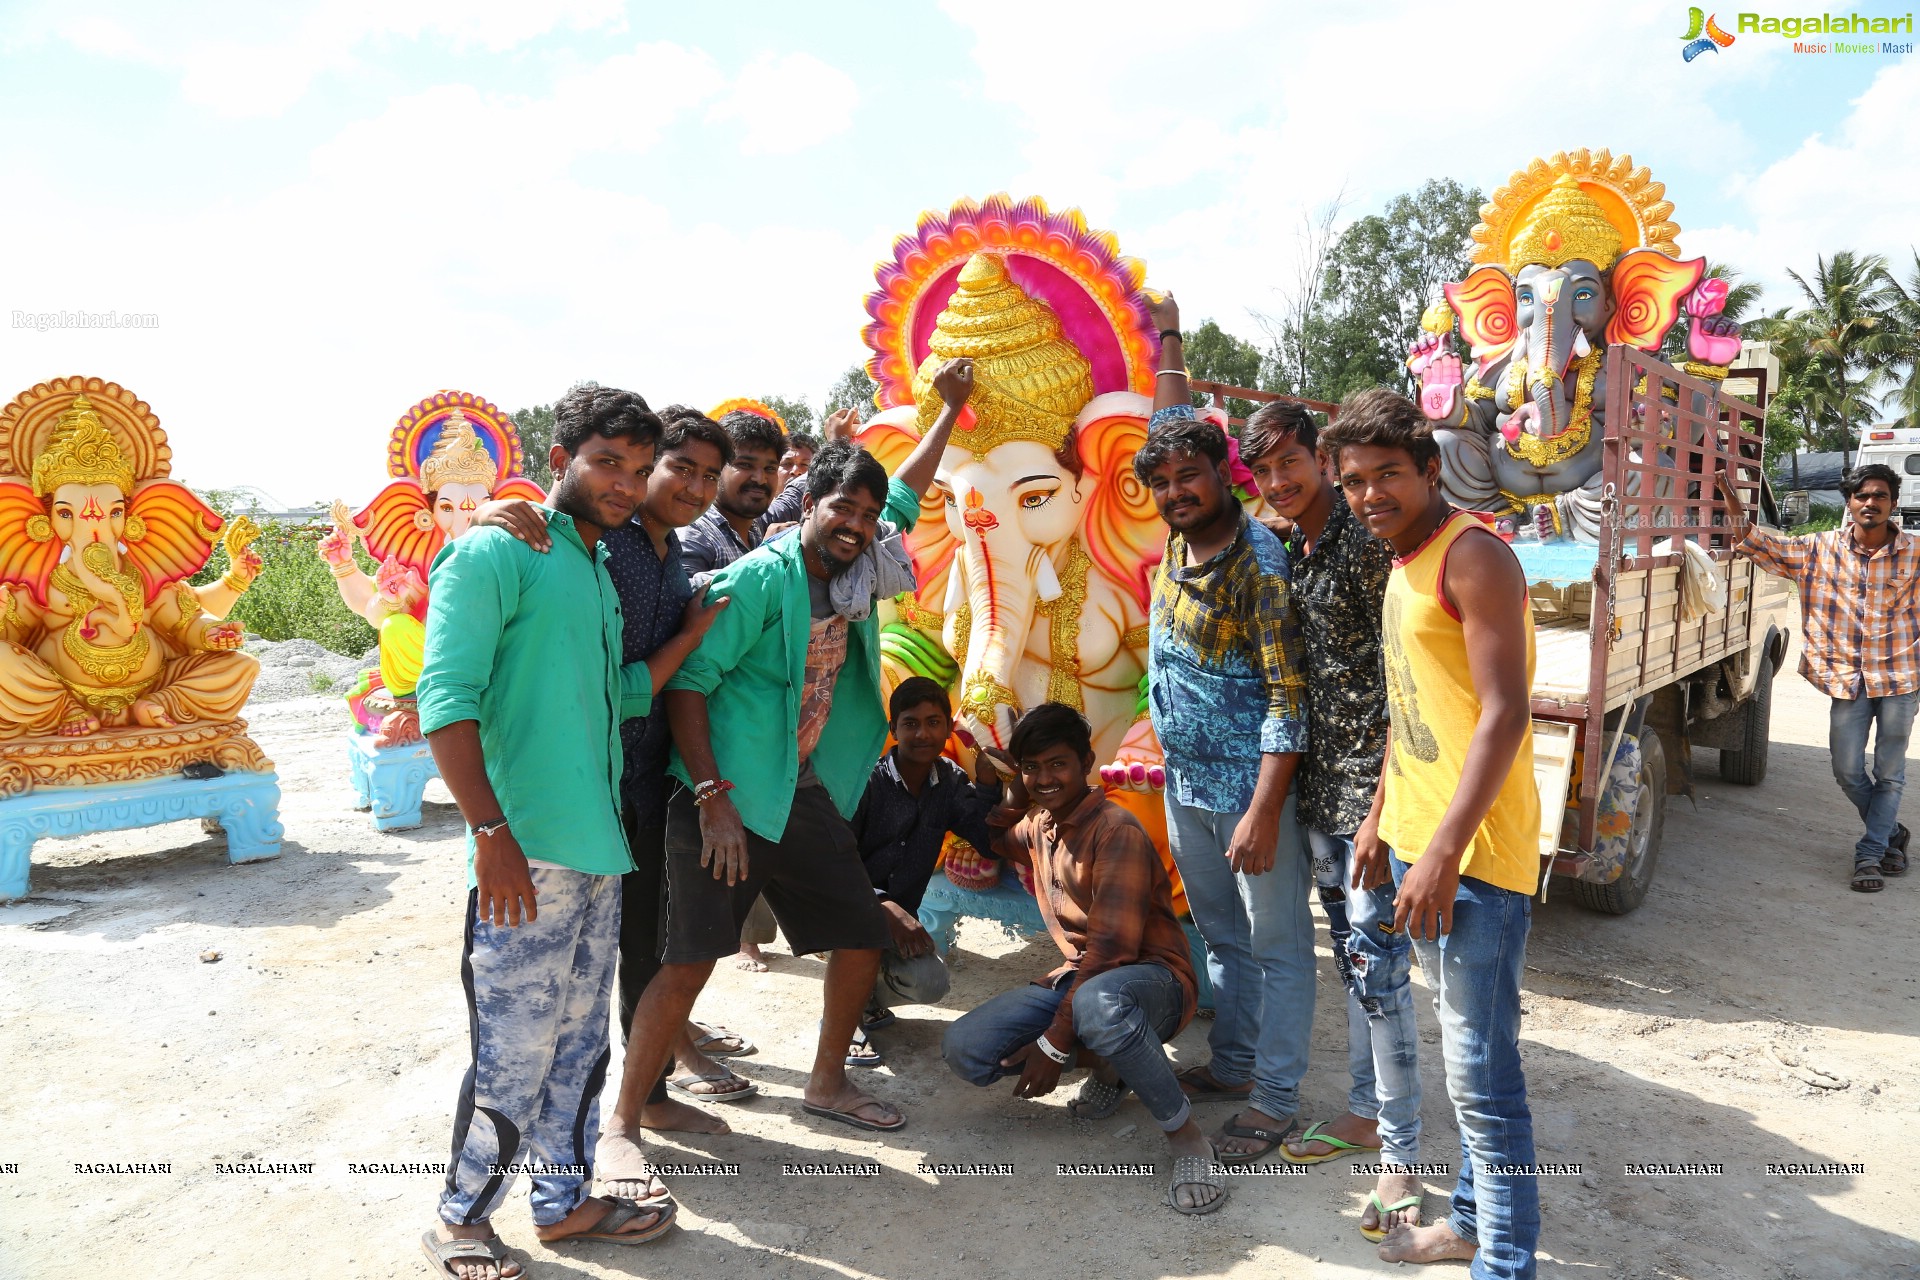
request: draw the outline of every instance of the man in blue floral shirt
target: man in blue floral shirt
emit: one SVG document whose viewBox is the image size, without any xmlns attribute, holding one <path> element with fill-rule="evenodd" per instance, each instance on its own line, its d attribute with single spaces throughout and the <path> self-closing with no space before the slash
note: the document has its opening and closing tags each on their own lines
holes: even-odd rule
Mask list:
<svg viewBox="0 0 1920 1280">
<path fill-rule="evenodd" d="M 1248 1101 L 1213 1140 L 1222 1162 L 1239 1164 L 1267 1156 L 1283 1143 L 1297 1109 L 1312 1023 L 1315 975 L 1309 894 L 1313 878 L 1290 792 L 1308 738 L 1301 645 L 1291 599 L 1287 551 L 1279 538 L 1244 513 L 1233 491 L 1225 432 L 1193 415 L 1182 360 L 1177 310 L 1168 296 L 1153 308 L 1162 341 L 1158 397 L 1147 440 L 1132 463 L 1171 531 L 1152 591 L 1148 679 L 1151 716 L 1165 756 L 1169 838 L 1195 923 L 1205 943 L 1216 1002 L 1209 1064 L 1183 1072 L 1183 1084 L 1194 1097 L 1224 1096 Z"/>
</svg>

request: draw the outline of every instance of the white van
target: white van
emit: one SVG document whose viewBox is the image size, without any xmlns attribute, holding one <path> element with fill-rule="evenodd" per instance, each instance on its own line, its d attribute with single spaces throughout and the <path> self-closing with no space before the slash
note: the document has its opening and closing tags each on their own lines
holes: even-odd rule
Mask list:
<svg viewBox="0 0 1920 1280">
<path fill-rule="evenodd" d="M 1861 445 L 1856 456 L 1856 466 L 1879 462 L 1888 465 L 1901 478 L 1900 521 L 1903 529 L 1920 530 L 1920 429 L 1882 424 L 1870 427 L 1862 433 Z"/>
</svg>

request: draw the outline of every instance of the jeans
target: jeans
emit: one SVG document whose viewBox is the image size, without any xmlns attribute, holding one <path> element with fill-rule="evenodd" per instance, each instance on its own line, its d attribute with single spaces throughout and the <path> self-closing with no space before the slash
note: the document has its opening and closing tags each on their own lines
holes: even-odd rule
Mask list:
<svg viewBox="0 0 1920 1280">
<path fill-rule="evenodd" d="M 1258 876 L 1234 872 L 1224 857 L 1242 813 L 1217 813 L 1180 804 L 1169 790 L 1166 805 L 1171 850 L 1183 880 L 1192 918 L 1206 945 L 1208 970 L 1215 996 L 1215 1018 L 1209 1037 L 1212 1076 L 1225 1086 L 1253 1080 L 1250 1105 L 1279 1121 L 1298 1111 L 1298 1085 L 1306 1071 L 1317 977 L 1309 899 L 1312 874 L 1290 793 L 1282 811 L 1275 864 Z"/>
<path fill-rule="evenodd" d="M 530 1176 L 533 1221 L 551 1227 L 581 1205 L 591 1192 L 593 1155 L 599 1130 L 599 1100 L 610 1064 L 609 1015 L 621 916 L 621 878 L 552 867 L 530 869 L 538 918 L 517 926 L 495 925 L 479 916 L 476 889 L 469 893 L 462 966 L 473 1053 L 455 1108 L 451 1163 L 437 1211 L 442 1222 L 469 1226 L 487 1220 L 504 1201 L 523 1165 Z"/>
<path fill-rule="evenodd" d="M 1370 890 L 1352 890 L 1353 838 L 1306 829 L 1317 870 L 1331 867 L 1338 878 L 1332 887 L 1341 894 L 1337 906 L 1349 929 L 1333 941 L 1348 988 L 1349 1060 L 1351 1083 L 1348 1108 L 1354 1115 L 1376 1118 L 1384 1163 L 1406 1165 L 1418 1164 L 1421 1094 L 1417 1060 L 1418 1034 L 1410 983 L 1411 945 L 1405 930 L 1392 930 L 1397 895 L 1391 879 Z M 1321 875 L 1320 891 L 1331 922 L 1334 912 L 1327 900 L 1329 886 Z"/>
<path fill-rule="evenodd" d="M 1165 1055 L 1164 1044 L 1178 1031 L 1185 1008 L 1185 991 L 1172 971 L 1157 963 L 1139 963 L 1108 970 L 1080 983 L 1073 999 L 1074 1032 L 1082 1046 L 1106 1060 L 1139 1098 L 1165 1132 L 1174 1132 L 1190 1119 L 1190 1105 Z M 999 994 L 950 1024 L 943 1041 L 943 1057 L 957 1077 L 983 1087 L 1014 1073 L 1001 1062 L 1050 1028 L 1074 976 L 1068 973 L 1055 988 L 1031 984 Z"/>
<path fill-rule="evenodd" d="M 1412 945 L 1430 982 L 1435 982 L 1447 1086 L 1461 1134 L 1462 1156 L 1449 1222 L 1457 1236 L 1479 1247 L 1468 1273 L 1477 1280 L 1532 1280 L 1540 1217 L 1537 1177 L 1529 1170 L 1535 1161 L 1532 1123 L 1519 1049 L 1520 990 L 1532 897 L 1463 876 L 1455 896 L 1451 931 L 1437 940 L 1414 939 Z M 1396 890 L 1402 883 L 1410 865 L 1396 856 L 1389 858 Z"/>
<path fill-rule="evenodd" d="M 1840 786 L 1862 817 L 1866 829 L 1854 849 L 1855 865 L 1880 862 L 1897 832 L 1907 747 L 1920 692 L 1895 695 L 1832 700 L 1830 712 L 1830 747 L 1833 771 Z M 1871 778 L 1867 772 L 1866 757 L 1869 728 L 1876 725 Z"/>
</svg>

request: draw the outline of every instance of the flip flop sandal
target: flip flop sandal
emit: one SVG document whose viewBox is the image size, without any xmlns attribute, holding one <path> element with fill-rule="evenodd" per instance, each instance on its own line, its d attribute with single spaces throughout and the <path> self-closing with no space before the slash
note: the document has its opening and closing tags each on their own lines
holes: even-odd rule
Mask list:
<svg viewBox="0 0 1920 1280">
<path fill-rule="evenodd" d="M 1211 1075 L 1208 1065 L 1198 1065 L 1175 1072 L 1175 1077 L 1190 1100 L 1220 1098 L 1247 1099 L 1252 1093 L 1251 1081 L 1245 1089 L 1224 1087 Z"/>
<path fill-rule="evenodd" d="M 856 1027 L 851 1040 L 851 1046 L 844 1060 L 847 1067 L 873 1068 L 885 1065 L 885 1056 L 877 1047 L 873 1045 L 863 1029 Z M 869 1051 L 864 1055 L 857 1055 L 853 1050 L 863 1048 Z"/>
<path fill-rule="evenodd" d="M 1075 1095 L 1068 1103 L 1069 1114 L 1076 1118 L 1091 1120 L 1105 1119 L 1112 1115 L 1130 1090 L 1124 1081 L 1109 1084 L 1089 1075 L 1081 1084 Z"/>
<path fill-rule="evenodd" d="M 1850 884 L 1851 890 L 1864 893 L 1878 893 L 1885 887 L 1882 870 L 1878 864 L 1866 863 L 1855 867 Z"/>
<path fill-rule="evenodd" d="M 1211 1213 L 1224 1206 L 1230 1196 L 1224 1180 L 1216 1171 L 1216 1161 L 1207 1157 L 1181 1156 L 1176 1158 L 1166 1201 L 1175 1211 L 1184 1215 L 1195 1216 Z M 1182 1206 L 1175 1193 L 1182 1185 L 1202 1185 L 1220 1190 L 1222 1194 L 1204 1204 L 1193 1207 Z"/>
<path fill-rule="evenodd" d="M 737 1102 L 759 1094 L 758 1084 L 724 1069 L 710 1074 L 689 1073 L 667 1080 L 667 1089 L 698 1102 Z M 701 1092 L 692 1087 L 697 1084 L 717 1084 L 736 1081 L 739 1087 L 725 1091 Z"/>
<path fill-rule="evenodd" d="M 802 1108 L 805 1113 L 839 1122 L 860 1129 L 873 1132 L 893 1132 L 906 1126 L 906 1119 L 903 1115 L 893 1124 L 881 1124 L 863 1119 L 849 1111 L 843 1111 L 802 1101 Z M 867 1099 L 855 1104 L 856 1107 L 863 1106 L 874 1099 Z"/>
<path fill-rule="evenodd" d="M 672 1228 L 677 1214 L 677 1205 L 655 1203 L 643 1205 L 632 1200 L 610 1197 L 613 1208 L 589 1230 L 543 1241 L 548 1246 L 586 1242 L 606 1243 L 625 1246 L 646 1243 L 659 1238 Z M 659 1218 L 653 1225 L 636 1232 L 619 1232 L 620 1228 L 639 1218 L 657 1214 Z"/>
<path fill-rule="evenodd" d="M 441 1240 L 435 1230 L 430 1229 L 423 1234 L 421 1245 L 431 1271 L 442 1280 L 453 1280 L 457 1275 L 451 1265 L 454 1261 L 475 1262 L 492 1261 L 497 1275 L 502 1273 L 503 1264 L 512 1260 L 506 1246 L 498 1235 L 482 1239 L 461 1239 Z M 513 1280 L 522 1280 L 526 1273 L 523 1267 Z"/>
<path fill-rule="evenodd" d="M 691 1026 L 701 1034 L 694 1041 L 695 1049 L 708 1057 L 720 1058 L 754 1055 L 758 1047 L 744 1037 L 721 1026 L 712 1026 L 697 1022 L 691 1022 Z M 727 1042 L 733 1042 L 734 1047 L 727 1047 Z"/>
<path fill-rule="evenodd" d="M 892 1026 L 898 1020 L 895 1013 L 892 1009 L 880 1008 L 870 1010 L 863 1014 L 859 1027 L 862 1031 L 871 1032 Z"/>
<path fill-rule="evenodd" d="M 1335 1147 L 1332 1152 L 1317 1155 L 1295 1156 L 1283 1142 L 1279 1150 L 1282 1157 L 1290 1163 L 1299 1166 L 1306 1166 L 1339 1159 L 1351 1153 L 1378 1153 L 1382 1147 L 1350 1143 L 1324 1132 L 1327 1122 L 1314 1122 L 1304 1133 L 1294 1140 L 1295 1144 L 1303 1146 L 1310 1142 L 1318 1142 Z"/>
<path fill-rule="evenodd" d="M 1388 1205 L 1380 1201 L 1377 1190 L 1369 1193 L 1367 1205 L 1375 1209 L 1383 1226 L 1369 1228 L 1363 1225 L 1359 1227 L 1360 1232 L 1369 1242 L 1378 1243 L 1383 1241 L 1391 1228 L 1384 1225 L 1389 1215 L 1413 1207 L 1416 1211 L 1413 1221 L 1407 1225 L 1415 1227 L 1422 1225 L 1420 1209 L 1424 1202 L 1424 1193 L 1414 1194 Z"/>
<path fill-rule="evenodd" d="M 1909 866 L 1908 847 L 1910 839 L 1910 832 L 1904 824 L 1899 824 L 1896 833 L 1878 867 L 1883 877 L 1897 877 L 1906 874 Z"/>
<path fill-rule="evenodd" d="M 1297 1124 L 1290 1124 L 1284 1129 L 1278 1130 L 1257 1126 L 1240 1124 L 1237 1116 L 1224 1124 L 1223 1133 L 1228 1137 L 1254 1139 L 1266 1145 L 1254 1152 L 1218 1152 L 1216 1157 L 1218 1162 L 1224 1165 L 1233 1165 L 1253 1163 L 1265 1158 L 1277 1149 L 1284 1151 L 1284 1144 L 1297 1128 Z"/>
</svg>

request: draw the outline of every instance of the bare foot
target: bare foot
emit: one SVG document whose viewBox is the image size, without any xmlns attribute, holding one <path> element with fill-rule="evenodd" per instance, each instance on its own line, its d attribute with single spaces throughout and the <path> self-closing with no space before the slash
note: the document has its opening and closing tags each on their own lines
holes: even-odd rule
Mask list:
<svg viewBox="0 0 1920 1280">
<path fill-rule="evenodd" d="M 594 1169 L 596 1185 L 608 1195 L 633 1200 L 644 1204 L 671 1200 L 671 1196 L 664 1184 L 650 1170 L 650 1163 L 636 1139 L 610 1126 L 602 1132 L 595 1154 Z"/>
<path fill-rule="evenodd" d="M 1396 1226 L 1377 1249 L 1377 1256 L 1382 1260 L 1392 1262 L 1430 1263 L 1451 1260 L 1472 1260 L 1478 1246 L 1459 1238 L 1448 1221 L 1444 1221 L 1420 1227 Z"/>
<path fill-rule="evenodd" d="M 1390 1233 L 1399 1227 L 1416 1227 L 1419 1223 L 1421 1206 L 1416 1204 L 1386 1213 L 1383 1220 L 1381 1212 L 1370 1199 L 1363 1209 L 1360 1221 L 1362 1231 L 1386 1231 Z M 1410 1197 L 1423 1194 L 1424 1189 L 1421 1179 L 1417 1176 L 1404 1172 L 1381 1175 L 1376 1183 L 1375 1196 L 1381 1206 L 1390 1206 Z"/>
<path fill-rule="evenodd" d="M 671 1099 L 660 1103 L 647 1103 L 643 1106 L 640 1118 L 641 1126 L 652 1130 L 719 1135 L 730 1133 L 731 1129 L 727 1122 L 719 1117 L 686 1103 Z"/>
<path fill-rule="evenodd" d="M 524 1267 L 517 1261 L 509 1257 L 496 1262 L 489 1260 L 457 1260 L 443 1265 L 459 1280 L 517 1280 L 524 1275 Z M 441 1223 L 436 1225 L 436 1237 L 441 1240 L 469 1239 L 476 1240 L 490 1240 L 496 1235 L 489 1221 L 476 1224 L 457 1226 Z"/>
<path fill-rule="evenodd" d="M 176 723 L 157 702 L 149 699 L 141 699 L 132 706 L 132 715 L 135 722 L 143 727 L 160 728 L 170 728 L 177 727 Z"/>
<path fill-rule="evenodd" d="M 1374 1119 L 1347 1113 L 1318 1127 L 1320 1133 L 1368 1151 L 1378 1151 L 1382 1146 Z M 1287 1152 L 1298 1159 L 1312 1159 L 1330 1156 L 1345 1149 L 1316 1138 L 1309 1141 L 1290 1140 L 1286 1145 Z"/>
<path fill-rule="evenodd" d="M 560 1222 L 547 1227 L 536 1227 L 536 1234 L 543 1243 L 560 1243 L 577 1236 L 601 1232 L 604 1224 L 619 1208 L 614 1201 L 601 1196 L 591 1196 Z M 618 1236 L 641 1235 L 659 1227 L 664 1217 L 670 1216 L 673 1211 L 668 1204 L 654 1203 L 642 1206 L 643 1212 L 616 1229 L 613 1234 Z"/>
<path fill-rule="evenodd" d="M 1197 1156 L 1212 1161 L 1214 1154 L 1213 1146 L 1198 1125 L 1190 1118 L 1182 1128 L 1168 1135 L 1171 1150 L 1174 1157 Z M 1192 1211 L 1228 1194 L 1224 1189 L 1201 1183 L 1180 1183 L 1171 1190 L 1177 1205 Z"/>
<path fill-rule="evenodd" d="M 744 941 L 736 958 L 736 965 L 745 971 L 759 973 L 767 972 L 769 968 L 758 944 Z"/>
</svg>

